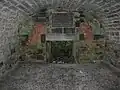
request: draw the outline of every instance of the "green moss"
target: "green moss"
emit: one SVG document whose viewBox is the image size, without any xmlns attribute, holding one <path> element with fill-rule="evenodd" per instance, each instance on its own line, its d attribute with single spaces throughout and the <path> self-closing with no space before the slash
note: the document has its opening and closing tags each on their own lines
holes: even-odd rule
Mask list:
<svg viewBox="0 0 120 90">
<path fill-rule="evenodd" d="M 19 33 L 20 41 L 24 41 L 27 40 L 27 39 L 31 34 L 34 28 L 33 25 L 34 27 L 34 23 L 32 19 L 30 18 L 26 18 L 22 20 L 19 25 Z"/>
</svg>

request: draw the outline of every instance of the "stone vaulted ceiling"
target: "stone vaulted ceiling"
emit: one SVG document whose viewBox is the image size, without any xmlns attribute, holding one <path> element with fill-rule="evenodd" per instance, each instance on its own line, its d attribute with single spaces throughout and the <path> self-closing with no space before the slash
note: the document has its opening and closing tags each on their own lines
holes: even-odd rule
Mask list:
<svg viewBox="0 0 120 90">
<path fill-rule="evenodd" d="M 59 7 L 70 10 L 76 10 L 83 9 L 87 11 L 93 10 L 98 13 L 98 16 L 102 18 L 99 18 L 104 22 L 104 26 L 109 30 L 120 30 L 120 10 L 120 0 L 0 0 L 0 60 L 2 61 L 7 60 L 9 55 L 10 55 L 10 50 L 18 44 L 16 41 L 17 39 L 18 41 L 17 33 L 18 35 L 18 26 L 20 21 L 26 16 L 30 16 L 39 12 L 39 10 L 46 7 L 49 8 L 54 8 L 52 9 Z"/>
<path fill-rule="evenodd" d="M 88 11 L 95 11 L 100 18 L 103 23 L 104 21 L 104 27 L 106 27 L 106 30 L 120 30 L 120 0 L 0 0 L 0 65 L 3 65 L 2 69 L 0 69 L 0 76 L 7 71 L 6 68 L 8 65 L 13 66 L 16 64 L 16 57 L 17 56 L 13 55 L 14 48 L 19 46 L 19 36 L 18 38 L 19 32 L 19 27 L 18 26 L 22 20 L 26 19 L 37 13 L 43 8 L 50 8 L 54 9 L 58 7 L 59 7 L 70 10 L 78 10 L 82 9 Z M 15 49 L 16 51 L 18 50 L 16 49 Z M 11 63 L 13 64 L 10 64 Z"/>
<path fill-rule="evenodd" d="M 102 18 L 100 19 L 103 19 L 105 24 L 106 25 L 110 28 L 115 30 L 114 26 L 117 26 L 116 28 L 118 29 L 120 28 L 116 25 L 116 22 L 120 22 L 117 20 L 120 20 L 119 16 L 120 10 L 120 0 L 0 0 L 0 10 L 4 12 L 4 11 L 11 10 L 15 12 L 21 12 L 25 14 L 31 15 L 40 12 L 38 11 L 42 8 L 48 7 L 46 8 L 52 8 L 61 7 L 65 9 L 74 10 L 78 10 L 82 8 L 83 8 L 88 11 L 92 10 L 96 10 L 98 14 L 101 17 L 102 14 Z M 112 26 L 113 23 L 115 23 L 115 25 Z M 115 21 L 116 20 L 118 21 Z"/>
</svg>

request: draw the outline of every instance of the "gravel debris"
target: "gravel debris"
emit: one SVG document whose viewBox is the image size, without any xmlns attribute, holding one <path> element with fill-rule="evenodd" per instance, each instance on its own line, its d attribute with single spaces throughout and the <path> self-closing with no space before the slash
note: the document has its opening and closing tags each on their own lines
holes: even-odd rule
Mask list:
<svg viewBox="0 0 120 90">
<path fill-rule="evenodd" d="M 32 64 L 22 64 L 12 72 L 7 75 L 5 80 L 4 81 L 0 81 L 0 90 L 120 90 L 118 87 L 119 85 L 118 78 L 109 70 L 107 68 L 99 67 L 99 65 L 92 64 L 84 65 L 72 65 L 67 67 L 67 64 L 63 65 L 49 64 L 50 65 Z M 64 66 L 66 67 L 63 67 Z"/>
</svg>

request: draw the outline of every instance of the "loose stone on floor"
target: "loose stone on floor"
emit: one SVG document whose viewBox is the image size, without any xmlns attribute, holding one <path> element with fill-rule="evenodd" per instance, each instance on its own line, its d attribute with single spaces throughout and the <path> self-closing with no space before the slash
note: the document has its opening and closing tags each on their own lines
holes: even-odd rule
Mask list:
<svg viewBox="0 0 120 90">
<path fill-rule="evenodd" d="M 45 64 L 44 65 L 40 64 L 35 64 L 22 64 L 7 76 L 6 75 L 6 79 L 0 82 L 0 90 L 119 90 L 117 86 L 119 85 L 118 81 L 116 76 L 112 74 L 113 73 L 106 68 L 101 67 L 98 65 L 93 64 L 83 65 L 74 65 L 76 64 L 70 65 L 66 64 L 62 65 L 58 64 L 53 64 L 49 65 Z"/>
</svg>

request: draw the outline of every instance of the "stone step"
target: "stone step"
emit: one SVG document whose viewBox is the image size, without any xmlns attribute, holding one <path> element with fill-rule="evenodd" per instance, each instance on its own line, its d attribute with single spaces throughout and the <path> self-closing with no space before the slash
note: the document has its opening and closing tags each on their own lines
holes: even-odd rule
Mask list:
<svg viewBox="0 0 120 90">
<path fill-rule="evenodd" d="M 43 64 L 47 62 L 44 60 L 40 60 L 32 59 L 28 59 L 30 60 L 20 61 L 18 62 L 23 63 L 39 63 Z"/>
</svg>

